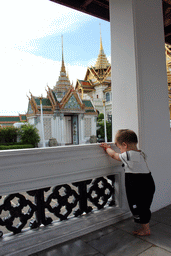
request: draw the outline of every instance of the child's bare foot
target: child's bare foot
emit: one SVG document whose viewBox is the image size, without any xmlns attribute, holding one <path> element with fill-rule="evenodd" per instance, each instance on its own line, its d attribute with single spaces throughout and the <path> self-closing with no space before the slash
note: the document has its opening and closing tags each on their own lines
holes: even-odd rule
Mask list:
<svg viewBox="0 0 171 256">
<path fill-rule="evenodd" d="M 137 231 L 136 235 L 141 236 L 147 236 L 151 234 L 150 230 L 142 230 L 138 232 Z"/>
<path fill-rule="evenodd" d="M 137 235 L 137 233 L 141 232 L 142 230 L 142 228 L 139 229 L 132 232 L 134 233 L 132 234 Z"/>
<path fill-rule="evenodd" d="M 142 224 L 142 228 L 141 228 L 138 230 L 133 232 L 134 235 L 143 236 L 147 236 L 151 234 L 150 230 L 149 223 L 145 224 Z"/>
</svg>

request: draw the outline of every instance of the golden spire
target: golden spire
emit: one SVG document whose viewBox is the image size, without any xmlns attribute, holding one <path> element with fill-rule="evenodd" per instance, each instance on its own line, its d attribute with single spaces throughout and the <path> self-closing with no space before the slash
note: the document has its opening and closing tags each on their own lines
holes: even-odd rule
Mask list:
<svg viewBox="0 0 171 256">
<path fill-rule="evenodd" d="M 61 72 L 66 72 L 65 69 L 64 61 L 63 52 L 63 35 L 61 36 L 62 42 L 62 61 Z"/>
<path fill-rule="evenodd" d="M 96 69 L 106 69 L 109 65 L 110 67 L 110 65 L 104 52 L 102 42 L 101 29 L 101 25 L 100 28 L 100 49 L 99 53 L 95 66 Z"/>
<path fill-rule="evenodd" d="M 66 73 L 65 65 L 64 63 L 63 48 L 63 35 L 61 36 L 62 42 L 62 63 L 61 68 L 60 75 L 57 82 L 56 81 L 56 85 L 55 85 L 53 90 L 59 90 L 57 89 L 64 90 L 65 90 L 69 88 L 70 86 L 70 82 Z"/>
<path fill-rule="evenodd" d="M 100 51 L 103 51 L 102 39 L 101 32 L 101 24 L 99 24 L 100 26 Z"/>
</svg>

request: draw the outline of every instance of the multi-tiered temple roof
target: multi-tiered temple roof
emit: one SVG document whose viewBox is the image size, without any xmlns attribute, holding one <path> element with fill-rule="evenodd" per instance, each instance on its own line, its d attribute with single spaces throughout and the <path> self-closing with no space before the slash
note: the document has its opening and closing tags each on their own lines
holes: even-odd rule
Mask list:
<svg viewBox="0 0 171 256">
<path fill-rule="evenodd" d="M 47 96 L 46 98 L 42 98 L 42 103 L 43 113 L 46 114 L 53 114 L 58 112 L 81 113 L 91 114 L 97 115 L 96 111 L 90 100 L 83 102 L 81 99 L 78 92 L 77 92 L 71 84 L 67 75 L 64 61 L 63 50 L 63 39 L 62 41 L 62 61 L 60 75 L 57 82 L 53 89 L 51 89 L 48 85 L 46 90 L 47 92 Z M 29 105 L 27 115 L 28 116 L 40 114 L 41 110 L 40 101 L 40 97 L 33 96 L 30 92 L 29 103 Z"/>
<path fill-rule="evenodd" d="M 102 41 L 101 32 L 100 35 L 100 49 L 99 53 L 95 66 L 95 70 L 99 70 L 100 69 L 104 70 L 108 68 L 110 65 L 110 63 L 108 61 L 103 49 Z"/>
<path fill-rule="evenodd" d="M 56 84 L 53 89 L 53 93 L 54 92 L 56 97 L 59 102 L 60 102 L 65 95 L 68 90 L 72 88 L 73 88 L 71 84 L 67 74 L 66 71 L 65 64 L 64 64 L 63 47 L 63 36 L 62 38 L 62 63 L 61 68 L 60 75 L 57 82 L 56 83 Z"/>
<path fill-rule="evenodd" d="M 79 80 L 78 78 L 76 85 L 76 89 L 82 93 L 82 98 L 84 93 L 89 93 L 93 91 L 95 91 L 95 87 L 101 85 L 106 85 L 110 90 L 111 82 L 111 65 L 108 60 L 104 52 L 102 41 L 101 32 L 100 34 L 100 48 L 98 56 L 94 67 L 92 66 L 87 68 L 87 71 L 84 80 Z"/>
</svg>

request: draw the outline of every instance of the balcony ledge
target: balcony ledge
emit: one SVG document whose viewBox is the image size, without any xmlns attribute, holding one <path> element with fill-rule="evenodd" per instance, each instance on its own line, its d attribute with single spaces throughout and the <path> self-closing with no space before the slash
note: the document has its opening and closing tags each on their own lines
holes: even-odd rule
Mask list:
<svg viewBox="0 0 171 256">
<path fill-rule="evenodd" d="M 122 220 L 126 219 L 131 216 L 130 211 L 124 211 L 117 207 L 115 208 L 111 207 L 111 209 L 104 209 L 99 212 L 72 219 L 65 221 L 55 223 L 46 227 L 43 226 L 38 229 L 32 230 L 26 229 L 21 233 L 14 236 L 7 234 L 3 237 L 0 243 L 0 247 L 1 247 L 0 251 L 2 254 L 0 255 L 17 256 L 29 255 L 43 250 L 54 246 L 70 240 L 92 232 L 98 229 L 100 229 L 118 222 Z"/>
<path fill-rule="evenodd" d="M 80 217 L 69 218 L 67 221 L 54 221 L 46 227 L 42 225 L 32 230 L 27 228 L 22 229 L 21 233 L 15 235 L 5 234 L 1 239 L 0 246 L 2 255 L 17 256 L 31 254 L 55 245 L 91 232 L 122 220 L 129 217 L 130 213 L 126 202 L 124 188 L 124 174 L 120 163 L 110 158 L 98 144 L 92 144 L 88 145 L 83 145 L 36 149 L 0 151 L 1 164 L 0 169 L 1 176 L 0 185 L 0 195 L 6 195 L 29 191 L 33 191 L 34 196 L 36 199 L 37 192 L 45 188 L 60 186 L 64 184 L 71 184 L 77 182 L 82 182 L 90 180 L 95 180 L 101 177 L 110 177 L 114 174 L 114 198 L 115 206 L 109 206 L 103 209 L 89 213 Z M 38 211 L 38 206 L 30 203 L 30 206 L 33 211 Z M 48 207 L 43 201 L 43 211 Z M 1 210 L 6 208 L 5 203 L 1 206 Z M 22 196 L 15 194 L 19 201 Z M 110 147 L 115 147 L 112 143 Z M 39 219 L 41 224 L 42 219 Z M 2 225 L 5 225 L 4 220 Z M 27 202 L 25 197 L 24 201 Z"/>
</svg>

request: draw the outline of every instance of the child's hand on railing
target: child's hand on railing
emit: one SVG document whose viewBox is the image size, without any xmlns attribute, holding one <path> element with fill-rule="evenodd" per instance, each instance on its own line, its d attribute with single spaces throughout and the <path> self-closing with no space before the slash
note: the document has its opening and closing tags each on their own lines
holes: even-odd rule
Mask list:
<svg viewBox="0 0 171 256">
<path fill-rule="evenodd" d="M 106 151 L 107 148 L 111 148 L 109 147 L 111 146 L 106 143 L 101 143 L 100 146 L 101 147 Z"/>
</svg>

